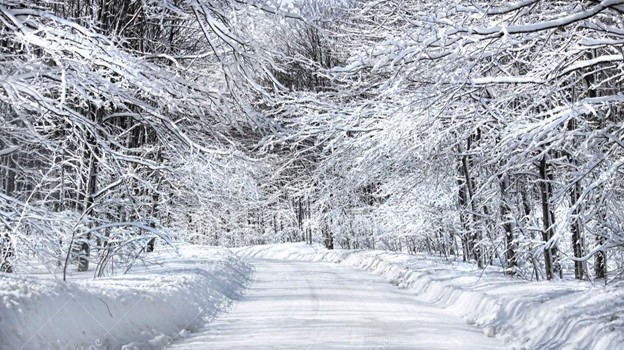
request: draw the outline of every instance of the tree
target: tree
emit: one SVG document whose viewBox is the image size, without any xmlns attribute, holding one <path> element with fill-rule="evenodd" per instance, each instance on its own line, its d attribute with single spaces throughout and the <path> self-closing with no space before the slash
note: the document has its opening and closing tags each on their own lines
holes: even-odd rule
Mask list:
<svg viewBox="0 0 624 350">
<path fill-rule="evenodd" d="M 181 180 L 181 158 L 227 170 L 228 158 L 237 157 L 252 164 L 255 160 L 239 152 L 239 142 L 230 138 L 233 129 L 255 122 L 248 97 L 252 90 L 233 84 L 231 80 L 256 79 L 267 69 L 249 59 L 260 53 L 250 40 L 248 32 L 230 26 L 232 13 L 252 15 L 256 9 L 244 3 L 234 8 L 193 1 L 134 2 L 78 0 L 62 3 L 9 1 L 0 3 L 1 74 L 4 83 L 0 89 L 3 130 L 0 140 L 11 151 L 1 153 L 4 192 L 1 207 L 3 225 L 15 247 L 15 257 L 19 263 L 34 244 L 50 250 L 36 252 L 53 266 L 59 261 L 70 262 L 80 257 L 80 269 L 87 269 L 88 260 L 99 259 L 96 274 L 103 274 L 113 255 L 130 264 L 142 252 L 151 249 L 156 237 L 169 241 L 172 236 L 163 223 L 187 207 L 176 200 L 178 192 L 193 188 L 196 184 Z M 208 171 L 203 180 L 218 188 L 228 178 Z M 237 164 L 233 171 L 253 167 Z M 225 199 L 234 203 L 241 199 L 230 196 Z M 215 199 L 199 197 L 201 204 Z"/>
<path fill-rule="evenodd" d="M 544 271 L 549 280 L 559 273 L 561 238 L 568 235 L 571 243 L 562 253 L 575 259 L 576 278 L 583 278 L 583 261 L 595 256 L 599 272 L 604 268 L 604 250 L 617 246 L 619 241 L 611 219 L 620 216 L 608 209 L 615 199 L 604 189 L 617 183 L 619 140 L 612 128 L 622 105 L 614 78 L 621 75 L 620 33 L 614 24 L 623 5 L 622 1 L 584 1 L 549 3 L 530 1 L 499 5 L 489 2 L 436 3 L 436 14 L 428 3 L 403 3 L 390 1 L 351 3 L 341 24 L 342 33 L 354 33 L 352 43 L 335 55 L 348 57 L 343 65 L 327 69 L 332 88 L 321 93 L 300 94 L 299 102 L 307 106 L 296 120 L 299 135 L 314 135 L 333 150 L 325 156 L 319 169 L 331 169 L 339 176 L 320 191 L 328 194 L 340 189 L 341 208 L 359 208 L 344 198 L 356 199 L 359 185 L 382 183 L 380 188 L 400 188 L 396 184 L 414 178 L 454 178 L 444 183 L 457 202 L 454 233 L 439 235 L 416 234 L 423 247 L 448 245 L 449 239 L 460 237 L 464 252 L 482 266 L 498 256 L 509 271 Z M 387 192 L 385 203 L 393 203 L 397 211 L 399 200 L 412 202 L 403 216 L 409 216 L 429 204 L 425 196 L 404 190 L 399 193 Z M 438 210 L 423 218 L 417 231 L 426 232 L 448 218 L 448 210 Z M 373 207 L 365 216 L 388 211 L 388 205 Z M 398 176 L 406 169 L 392 169 L 392 163 L 408 165 L 408 175 Z M 407 162 L 414 152 L 420 152 L 421 162 Z M 349 232 L 351 225 L 341 218 L 341 232 Z M 409 129 L 395 138 L 392 128 Z M 588 245 L 585 235 L 594 235 L 597 241 Z M 543 255 L 542 265 L 532 258 L 537 254 Z M 430 145 L 437 145 L 435 152 L 423 152 Z M 401 149 L 401 142 L 409 142 L 407 150 Z M 384 153 L 385 146 L 397 154 Z M 599 180 L 597 173 L 609 174 Z"/>
</svg>

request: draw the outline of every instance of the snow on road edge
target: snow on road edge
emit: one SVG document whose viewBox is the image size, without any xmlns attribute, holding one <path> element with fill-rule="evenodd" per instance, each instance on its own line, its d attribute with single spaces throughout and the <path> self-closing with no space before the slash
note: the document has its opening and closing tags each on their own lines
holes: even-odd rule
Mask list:
<svg viewBox="0 0 624 350">
<path fill-rule="evenodd" d="M 252 272 L 251 267 L 226 249 L 222 248 L 185 245 L 178 245 L 178 254 L 171 249 L 149 255 L 159 263 L 135 268 L 133 272 L 123 276 L 95 279 L 86 279 L 64 283 L 53 279 L 30 276 L 23 277 L 0 273 L 0 350 L 52 349 L 120 349 L 125 350 L 164 349 L 170 341 L 202 327 L 208 319 L 215 317 L 239 297 Z"/>
<path fill-rule="evenodd" d="M 486 274 L 473 268 L 470 264 L 458 263 L 451 264 L 440 259 L 381 251 L 366 251 L 326 250 L 321 247 L 296 243 L 246 247 L 235 250 L 238 255 L 245 257 L 334 262 L 364 269 L 384 277 L 400 287 L 413 291 L 417 298 L 448 310 L 453 314 L 464 319 L 467 323 L 483 329 L 485 335 L 499 337 L 509 348 L 548 350 L 575 349 L 613 350 L 620 349 L 624 341 L 624 290 L 619 286 L 593 286 L 585 282 L 526 282 L 504 276 L 494 269 Z"/>
</svg>

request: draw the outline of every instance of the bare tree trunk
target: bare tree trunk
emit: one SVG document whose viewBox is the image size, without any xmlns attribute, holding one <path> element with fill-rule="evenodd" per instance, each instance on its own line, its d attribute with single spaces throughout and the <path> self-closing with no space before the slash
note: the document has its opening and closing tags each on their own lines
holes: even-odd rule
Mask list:
<svg viewBox="0 0 624 350">
<path fill-rule="evenodd" d="M 546 245 L 544 249 L 544 253 L 546 277 L 549 280 L 553 279 L 556 274 L 560 274 L 561 272 L 557 262 L 558 254 L 556 244 L 550 241 L 554 235 L 554 228 L 555 223 L 554 218 L 554 214 L 551 207 L 552 187 L 551 182 L 552 180 L 546 153 L 541 159 L 539 165 L 540 187 L 542 206 L 543 228 L 542 235 L 543 240 Z"/>
<path fill-rule="evenodd" d="M 599 250 L 594 256 L 594 272 L 596 278 L 604 278 L 606 281 L 607 273 L 607 258 L 605 250 Z M 595 84 L 597 77 L 597 73 L 589 74 L 585 76 L 588 97 L 593 98 L 598 97 L 599 94 Z M 606 242 L 606 238 L 602 232 L 599 232 L 596 236 L 595 240 L 597 245 L 600 246 Z M 589 59 L 593 59 L 598 55 L 595 49 L 589 55 Z M 600 120 L 598 124 L 600 128 L 604 127 L 604 121 Z M 603 223 L 606 219 L 603 212 L 601 216 Z M 576 270 L 576 262 L 575 264 L 575 272 Z M 580 190 L 577 194 L 580 195 Z"/>
<path fill-rule="evenodd" d="M 312 245 L 312 229 L 310 225 L 311 213 L 311 205 L 309 197 L 307 201 L 307 206 L 306 210 L 307 218 L 308 223 L 306 228 L 307 234 L 308 244 Z"/>
<path fill-rule="evenodd" d="M 13 272 L 12 258 L 15 256 L 15 253 L 11 238 L 8 233 L 3 233 L 0 237 L 0 272 L 11 273 Z M 15 186 L 16 172 L 15 174 L 16 165 L 13 159 L 14 154 L 10 153 L 2 157 L 5 159 L 5 166 L 3 186 L 4 192 L 7 196 L 11 196 L 15 190 Z M 0 150 L 5 147 L 0 141 Z M 7 230 L 11 228 L 7 227 Z"/>
<path fill-rule="evenodd" d="M 601 279 L 606 279 L 607 275 L 607 258 L 606 254 L 604 250 L 600 250 L 595 254 L 594 259 L 594 267 L 595 277 Z M 604 244 L 606 240 L 604 236 L 599 234 L 596 238 L 596 242 L 599 246 Z"/>
<path fill-rule="evenodd" d="M 459 175 L 457 178 L 458 192 L 458 207 L 459 217 L 461 225 L 461 235 L 460 235 L 462 246 L 462 257 L 464 262 L 468 261 L 470 253 L 472 250 L 471 243 L 468 237 L 468 232 L 470 228 L 469 219 L 466 214 L 467 210 L 467 205 L 468 201 L 467 197 L 466 192 L 465 178 L 462 163 L 460 160 L 458 167 L 458 171 Z M 462 151 L 460 146 L 458 146 L 458 152 L 460 155 Z"/>
<path fill-rule="evenodd" d="M 461 167 L 464 180 L 463 184 L 465 187 L 466 191 L 465 191 L 467 203 L 465 204 L 470 204 L 470 209 L 472 213 L 472 223 L 468 226 L 469 232 L 469 245 L 472 250 L 472 253 L 476 261 L 479 268 L 483 268 L 483 261 L 479 243 L 480 239 L 477 226 L 478 220 L 474 200 L 473 182 L 470 173 L 470 162 L 467 155 L 463 155 L 461 158 Z M 467 152 L 470 148 L 470 139 L 468 142 Z"/>
<path fill-rule="evenodd" d="M 303 235 L 303 240 L 307 242 L 303 228 L 303 222 L 304 216 L 303 218 L 304 212 L 303 207 L 302 200 L 300 197 L 298 200 L 297 220 L 299 232 Z"/>
<path fill-rule="evenodd" d="M 82 190 L 81 200 L 79 204 L 85 217 L 92 216 L 94 202 L 97 189 L 98 175 L 98 167 L 99 149 L 96 140 L 95 130 L 92 130 L 86 137 L 87 141 L 83 152 L 84 161 L 88 161 L 88 171 L 86 177 L 82 174 L 83 177 L 82 182 L 85 186 Z M 91 237 L 90 233 L 83 237 L 78 237 L 78 240 L 74 242 L 75 246 L 70 248 L 77 252 L 78 258 L 78 271 L 87 271 L 89 267 L 90 246 L 89 243 Z M 100 125 L 100 115 L 101 111 L 95 106 L 89 106 L 88 112 L 96 124 Z"/>
<path fill-rule="evenodd" d="M 570 228 L 572 235 L 572 240 L 573 254 L 575 258 L 579 259 L 583 256 L 584 246 L 584 240 L 579 219 L 580 210 L 578 201 L 580 196 L 581 186 L 579 182 L 576 182 L 573 187 L 570 194 L 570 203 L 572 207 L 574 207 L 571 225 Z M 575 278 L 581 281 L 584 277 L 584 263 L 581 261 L 574 261 Z"/>
<path fill-rule="evenodd" d="M 160 178 L 157 185 L 152 194 L 152 200 L 151 215 L 153 220 L 157 219 L 158 213 L 158 206 L 160 199 L 160 194 L 159 190 L 162 178 Z M 155 248 L 155 244 L 156 240 L 155 238 L 151 238 L 147 243 L 146 252 L 153 252 Z M 162 162 L 162 151 L 160 146 L 156 154 L 156 159 L 160 162 Z M 152 221 L 150 225 L 153 229 L 157 225 Z M 215 235 L 217 234 L 215 231 Z M 218 244 L 217 242 L 214 244 Z M 218 240 L 217 237 L 216 241 Z"/>
<path fill-rule="evenodd" d="M 10 196 L 15 191 L 16 187 L 15 181 L 16 179 L 16 174 L 15 170 L 16 166 L 12 153 L 6 156 L 6 166 L 7 166 L 6 170 L 5 189 L 5 193 Z"/>
<path fill-rule="evenodd" d="M 502 225 L 506 236 L 506 246 L 505 253 L 506 273 L 511 274 L 515 274 L 515 269 L 517 266 L 517 259 L 515 251 L 515 246 L 513 230 L 510 214 L 511 214 L 511 209 L 507 200 L 507 195 L 509 187 L 509 176 L 506 174 L 502 174 L 500 178 L 501 201 L 500 210 L 501 220 L 503 221 Z"/>
<path fill-rule="evenodd" d="M 0 238 L 0 272 L 9 273 L 13 273 L 13 267 L 12 260 L 15 255 L 15 251 L 12 242 L 11 238 L 8 233 L 4 233 Z"/>
<path fill-rule="evenodd" d="M 152 216 L 154 219 L 158 211 L 158 203 L 160 196 L 158 190 L 158 185 L 152 196 Z M 147 243 L 146 248 L 146 252 L 153 252 L 155 248 L 155 243 L 156 239 L 155 238 L 151 238 Z M 150 222 L 150 227 L 155 228 L 155 224 L 152 220 L 152 222 Z"/>
<path fill-rule="evenodd" d="M 605 279 L 606 284 L 607 272 L 607 258 L 606 251 L 601 249 L 594 256 L 594 266 L 595 278 L 601 279 Z M 606 243 L 606 236 L 604 231 L 605 229 L 603 226 L 601 232 L 598 232 L 596 236 L 596 243 L 598 247 Z M 604 223 L 606 220 L 605 213 L 603 210 L 600 216 Z"/>
<path fill-rule="evenodd" d="M 94 197 L 97 187 L 97 172 L 98 162 L 96 156 L 91 153 L 89 164 L 89 174 L 87 180 L 85 198 L 83 209 L 86 212 L 92 212 L 94 201 Z M 89 267 L 90 246 L 88 242 L 92 236 L 89 234 L 85 237 L 83 237 L 77 242 L 78 246 L 78 271 L 87 271 Z"/>
</svg>

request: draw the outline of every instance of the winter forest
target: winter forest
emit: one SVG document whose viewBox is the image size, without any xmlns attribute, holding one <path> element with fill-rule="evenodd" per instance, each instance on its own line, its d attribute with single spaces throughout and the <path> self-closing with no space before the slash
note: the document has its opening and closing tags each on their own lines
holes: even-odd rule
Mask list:
<svg viewBox="0 0 624 350">
<path fill-rule="evenodd" d="M 97 277 L 120 273 L 158 246 L 176 240 L 229 247 L 282 242 L 320 243 L 329 249 L 378 249 L 435 255 L 471 262 L 480 268 L 497 265 L 516 278 L 531 280 L 569 279 L 610 281 L 622 277 L 624 264 L 624 0 L 518 1 L 278 0 L 0 0 L 0 259 L 2 271 L 19 274 L 36 262 L 58 276 L 77 268 Z"/>
</svg>

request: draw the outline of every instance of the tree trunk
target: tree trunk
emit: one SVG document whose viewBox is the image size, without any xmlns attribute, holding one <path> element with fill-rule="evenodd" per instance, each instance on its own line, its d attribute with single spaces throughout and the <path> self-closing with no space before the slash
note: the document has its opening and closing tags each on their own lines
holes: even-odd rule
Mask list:
<svg viewBox="0 0 624 350">
<path fill-rule="evenodd" d="M 600 279 L 606 279 L 607 275 L 607 259 L 606 254 L 604 250 L 600 250 L 595 254 L 594 259 L 594 266 L 595 278 Z M 605 237 L 600 234 L 596 236 L 596 242 L 599 246 L 605 243 Z"/>
<path fill-rule="evenodd" d="M 483 261 L 480 246 L 480 238 L 477 229 L 477 224 L 478 220 L 474 200 L 473 182 L 470 173 L 470 162 L 467 155 L 463 155 L 461 158 L 461 164 L 462 174 L 464 178 L 464 184 L 466 191 L 465 191 L 467 203 L 465 204 L 470 204 L 470 209 L 472 212 L 472 223 L 469 227 L 469 245 L 472 249 L 472 253 L 476 261 L 479 268 L 483 268 Z M 470 139 L 468 142 L 467 152 L 470 148 Z"/>
<path fill-rule="evenodd" d="M 503 227 L 506 237 L 506 246 L 505 253 L 506 273 L 514 275 L 517 265 L 513 228 L 512 226 L 510 214 L 511 214 L 511 209 L 507 200 L 509 185 L 509 176 L 506 174 L 502 174 L 499 179 L 500 183 L 501 197 L 500 213 Z"/>
<path fill-rule="evenodd" d="M 96 139 L 95 130 L 91 130 L 87 137 L 87 143 L 85 146 L 83 154 L 84 159 L 89 161 L 87 177 L 83 177 L 82 183 L 86 186 L 82 191 L 82 197 L 80 203 L 84 217 L 88 217 L 92 215 L 93 207 L 95 199 L 94 196 L 97 190 L 98 171 L 99 163 L 98 165 L 99 150 Z M 75 250 L 78 256 L 78 271 L 87 271 L 89 267 L 90 246 L 88 241 L 92 238 L 90 233 L 83 237 L 79 236 L 71 249 Z M 100 110 L 94 106 L 90 106 L 88 112 L 91 117 L 96 124 L 100 125 Z"/>
<path fill-rule="evenodd" d="M 8 273 L 12 273 L 13 271 L 12 259 L 13 259 L 15 255 L 15 251 L 12 242 L 11 238 L 8 233 L 4 233 L 0 239 L 0 272 Z"/>
<path fill-rule="evenodd" d="M 10 155 L 6 155 L 6 175 L 4 187 L 5 191 L 7 195 L 11 196 L 14 191 L 16 187 L 15 183 L 16 177 L 16 173 L 14 169 L 16 169 L 16 165 L 12 154 L 8 154 Z"/>
<path fill-rule="evenodd" d="M 334 248 L 334 239 L 331 230 L 331 224 L 329 225 L 325 225 L 324 230 L 324 235 L 323 233 L 325 247 L 329 250 L 333 250 Z"/>
<path fill-rule="evenodd" d="M 304 212 L 303 207 L 302 200 L 300 197 L 298 201 L 297 222 L 299 231 L 302 235 L 303 240 L 307 242 L 303 228 L 303 216 Z"/>
<path fill-rule="evenodd" d="M 310 200 L 308 197 L 307 204 L 306 212 L 307 220 L 308 224 L 307 222 L 306 228 L 308 240 L 308 244 L 312 245 L 312 228 L 310 224 L 311 214 L 311 205 Z"/>
<path fill-rule="evenodd" d="M 572 207 L 574 207 L 572 215 L 572 220 L 570 228 L 572 235 L 572 240 L 573 254 L 575 258 L 579 259 L 583 256 L 584 246 L 584 241 L 579 220 L 580 209 L 578 206 L 578 202 L 581 190 L 581 186 L 579 182 L 576 182 L 573 187 L 570 194 L 570 203 Z M 584 263 L 581 261 L 574 261 L 575 279 L 582 280 L 584 276 Z"/>
<path fill-rule="evenodd" d="M 151 210 L 152 222 L 150 223 L 150 227 L 155 228 L 156 226 L 153 220 L 156 220 L 158 216 L 158 206 L 160 199 L 160 194 L 159 189 L 161 184 L 162 178 L 160 178 L 157 185 L 152 194 L 152 205 Z M 147 243 L 146 252 L 153 252 L 155 248 L 155 244 L 156 240 L 155 238 L 151 238 Z M 162 151 L 159 146 L 156 157 L 159 162 L 162 162 Z M 218 241 L 218 236 L 216 237 L 215 241 Z M 219 242 L 215 242 L 216 246 Z M 217 234 L 215 230 L 215 235 Z"/>
<path fill-rule="evenodd" d="M 458 192 L 459 202 L 459 215 L 461 226 L 461 230 L 462 232 L 460 236 L 462 245 L 462 253 L 463 261 L 466 262 L 470 253 L 472 250 L 467 234 L 469 230 L 468 218 L 465 214 L 467 210 L 466 206 L 467 202 L 465 187 L 460 177 L 458 177 L 459 193 Z M 463 175 L 463 172 L 459 173 Z M 460 169 L 461 172 L 461 166 Z"/>
<path fill-rule="evenodd" d="M 542 235 L 543 240 L 546 245 L 544 249 L 544 253 L 546 277 L 549 280 L 553 279 L 556 274 L 561 272 L 558 266 L 557 255 L 557 248 L 555 243 L 550 241 L 554 235 L 554 214 L 552 210 L 550 201 L 552 196 L 551 174 L 550 173 L 546 153 L 540 161 L 539 167 L 540 183 L 540 189 L 542 205 L 543 228 Z"/>
<path fill-rule="evenodd" d="M 13 272 L 12 259 L 14 257 L 15 253 L 11 238 L 8 233 L 4 233 L 0 238 L 0 272 L 11 273 Z M 13 154 L 8 154 L 3 157 L 6 159 L 5 173 L 3 186 L 4 188 L 4 192 L 7 196 L 11 196 L 17 186 L 15 186 L 16 172 L 13 170 L 16 169 L 16 165 L 13 159 Z M 5 146 L 0 144 L 0 150 Z M 8 230 L 10 227 L 5 226 Z"/>
<path fill-rule="evenodd" d="M 605 279 L 606 284 L 607 272 L 607 256 L 605 250 L 599 250 L 594 256 L 594 266 L 595 278 L 600 279 Z M 606 243 L 606 230 L 603 226 L 601 232 L 598 232 L 596 236 L 596 243 L 598 247 Z M 606 220 L 606 214 L 603 210 L 600 216 L 603 222 L 607 221 Z"/>
</svg>

